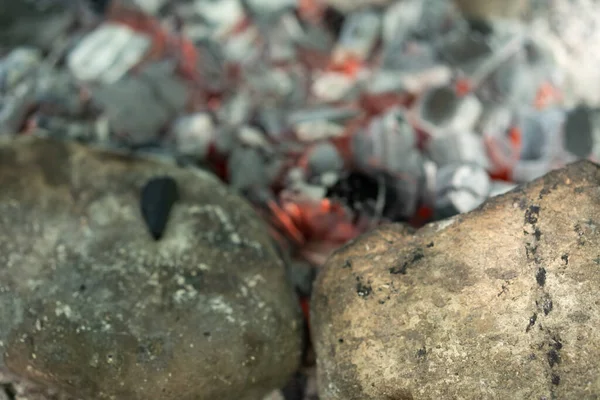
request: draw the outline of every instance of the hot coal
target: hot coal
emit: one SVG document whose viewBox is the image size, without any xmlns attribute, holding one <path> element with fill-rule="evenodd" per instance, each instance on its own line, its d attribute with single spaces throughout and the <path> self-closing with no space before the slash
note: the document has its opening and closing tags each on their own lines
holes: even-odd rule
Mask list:
<svg viewBox="0 0 600 400">
<path fill-rule="evenodd" d="M 333 186 L 327 190 L 326 197 L 339 200 L 353 210 L 357 216 L 366 214 L 372 217 L 384 218 L 393 221 L 399 221 L 403 220 L 402 216 L 398 214 L 397 209 L 398 204 L 401 199 L 398 193 L 398 181 L 388 174 L 381 172 L 376 175 L 364 173 L 359 171 L 352 171 L 344 176 Z M 382 205 L 378 211 L 378 204 Z"/>
</svg>

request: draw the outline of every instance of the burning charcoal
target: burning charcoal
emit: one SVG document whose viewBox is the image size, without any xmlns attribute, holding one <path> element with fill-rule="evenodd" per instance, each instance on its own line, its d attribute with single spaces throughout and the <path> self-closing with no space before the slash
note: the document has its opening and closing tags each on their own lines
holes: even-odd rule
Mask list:
<svg viewBox="0 0 600 400">
<path fill-rule="evenodd" d="M 48 51 L 52 50 L 73 25 L 76 19 L 76 9 L 66 1 L 42 1 L 25 0 L 16 2 L 9 0 L 1 0 L 0 5 L 0 43 L 8 48 L 26 45 Z"/>
<path fill-rule="evenodd" d="M 423 128 L 433 135 L 451 131 L 472 131 L 482 112 L 482 106 L 478 99 L 473 95 L 469 95 L 460 97 L 452 87 L 446 86 L 434 88 L 424 95 L 417 107 L 418 119 Z"/>
<path fill-rule="evenodd" d="M 217 110 L 216 114 L 220 122 L 233 126 L 239 126 L 248 121 L 253 107 L 252 104 L 252 97 L 250 91 L 245 89 L 241 89 L 225 100 L 222 106 Z"/>
<path fill-rule="evenodd" d="M 485 135 L 493 135 L 495 136 L 503 134 L 509 130 L 514 121 L 514 114 L 512 110 L 505 105 L 487 105 L 483 110 L 480 118 L 476 125 L 475 130 Z"/>
<path fill-rule="evenodd" d="M 421 17 L 415 28 L 416 30 L 415 36 L 420 39 L 431 41 L 435 41 L 453 32 L 462 30 L 466 30 L 467 27 L 463 17 L 457 12 L 450 1 L 428 0 L 423 0 L 423 9 Z"/>
<path fill-rule="evenodd" d="M 581 159 L 588 157 L 592 151 L 594 146 L 594 130 L 595 128 L 592 114 L 593 110 L 583 105 L 579 105 L 570 111 L 567 115 L 564 127 L 564 146 L 566 150 L 575 156 Z"/>
<path fill-rule="evenodd" d="M 520 159 L 514 166 L 511 177 L 514 182 L 526 182 L 537 178 L 543 175 L 550 170 L 556 161 L 560 159 L 563 148 L 561 141 L 561 131 L 565 118 L 565 114 L 562 110 L 556 109 L 545 110 L 545 111 L 530 113 L 523 115 L 519 124 L 521 135 Z"/>
<path fill-rule="evenodd" d="M 325 107 L 321 107 L 319 108 L 299 110 L 293 112 L 288 115 L 288 121 L 290 125 L 300 124 L 300 123 L 317 120 L 329 120 L 333 122 L 337 122 L 342 123 L 360 114 L 356 109 L 347 108 Z"/>
<path fill-rule="evenodd" d="M 84 90 L 75 80 L 71 74 L 64 70 L 57 70 L 46 68 L 42 68 L 39 72 L 37 79 L 36 92 L 36 103 L 42 112 L 46 114 L 57 115 L 74 118 L 81 118 L 92 112 L 88 99 L 83 95 Z"/>
<path fill-rule="evenodd" d="M 229 157 L 228 161 L 229 181 L 230 186 L 235 189 L 241 191 L 255 187 L 260 188 L 267 187 L 270 183 L 266 167 L 267 161 L 260 151 L 256 149 L 242 146 L 238 146 L 233 151 Z"/>
<path fill-rule="evenodd" d="M 339 37 L 343 28 L 344 21 L 346 16 L 338 10 L 332 7 L 326 7 L 323 13 L 323 22 L 332 33 L 335 37 Z"/>
<path fill-rule="evenodd" d="M 265 152 L 266 153 L 273 153 L 273 147 L 267 139 L 264 134 L 260 129 L 251 126 L 245 125 L 239 129 L 238 134 L 238 141 L 243 145 L 255 148 Z"/>
<path fill-rule="evenodd" d="M 357 78 L 344 73 L 329 71 L 320 74 L 315 77 L 311 90 L 312 95 L 319 101 L 326 102 L 338 102 L 344 100 L 350 100 L 353 94 L 356 95 Z"/>
<path fill-rule="evenodd" d="M 81 81 L 97 81 L 105 83 L 114 83 L 120 79 L 134 66 L 141 61 L 150 48 L 151 42 L 149 37 L 137 33 L 124 25 L 108 23 L 104 23 L 90 34 L 86 36 L 68 56 L 68 65 L 72 72 Z"/>
<path fill-rule="evenodd" d="M 287 25 L 292 31 L 297 39 L 295 40 L 296 44 L 302 48 L 315 51 L 323 51 L 329 53 L 334 44 L 334 40 L 326 29 L 327 28 L 314 24 L 304 24 L 306 25 L 296 24 L 296 20 L 290 19 L 286 19 Z"/>
<path fill-rule="evenodd" d="M 210 115 L 203 113 L 199 113 L 178 118 L 172 126 L 172 133 L 174 137 L 177 152 L 181 155 L 204 161 L 208 155 L 210 145 L 214 142 L 215 134 L 215 127 L 212 119 Z"/>
<path fill-rule="evenodd" d="M 382 56 L 382 67 L 386 69 L 399 70 L 403 72 L 410 72 L 414 73 L 424 69 L 431 68 L 439 63 L 433 46 L 429 43 L 424 41 L 410 40 L 395 44 L 391 44 L 387 47 L 383 49 Z M 397 47 L 392 47 L 394 45 Z"/>
<path fill-rule="evenodd" d="M 381 14 L 373 10 L 367 9 L 365 10 L 357 11 L 348 15 L 345 20 L 336 46 L 333 51 L 333 60 L 334 64 L 344 63 L 349 60 L 365 61 L 372 51 L 381 34 L 381 26 L 382 18 Z"/>
<path fill-rule="evenodd" d="M 280 15 L 287 11 L 291 10 L 295 8 L 297 4 L 296 0 L 243 0 L 244 5 L 249 9 L 252 15 L 259 19 L 267 19 L 272 16 Z"/>
<path fill-rule="evenodd" d="M 326 197 L 327 191 L 325 187 L 321 185 L 310 184 L 303 181 L 295 181 L 289 184 L 281 193 L 281 198 L 286 198 L 290 197 L 296 199 L 300 199 L 317 202 L 322 200 Z"/>
<path fill-rule="evenodd" d="M 324 142 L 318 144 L 310 150 L 308 158 L 308 168 L 311 174 L 317 176 L 329 172 L 339 172 L 344 166 L 344 161 L 335 146 L 328 142 Z"/>
<path fill-rule="evenodd" d="M 266 67 L 260 68 L 256 68 L 258 66 L 253 66 L 256 70 L 249 73 L 247 77 L 250 88 L 256 93 L 261 93 L 265 100 L 262 100 L 268 104 L 274 104 L 284 102 L 292 95 L 296 87 L 291 71 L 283 68 L 270 68 Z"/>
<path fill-rule="evenodd" d="M 344 123 L 360 114 L 360 112 L 354 109 L 346 108 L 325 107 L 324 108 L 300 110 L 292 112 L 288 115 L 287 122 L 294 130 L 299 140 L 303 142 L 310 142 L 340 136 L 344 133 Z"/>
<path fill-rule="evenodd" d="M 500 65 L 491 77 L 491 83 L 495 92 L 505 101 L 515 105 L 534 105 L 537 92 L 544 78 L 542 71 L 535 70 L 526 63 L 524 51 L 519 53 Z"/>
<path fill-rule="evenodd" d="M 416 143 L 416 132 L 406 120 L 403 112 L 398 109 L 393 109 L 381 117 L 372 120 L 366 131 L 353 136 L 353 145 L 352 150 L 354 162 L 363 169 L 382 169 L 393 173 L 408 171 L 412 169 L 410 161 L 414 158 L 409 155 L 415 151 Z"/>
<path fill-rule="evenodd" d="M 178 80 L 175 76 L 169 75 L 167 70 L 149 65 L 136 77 L 127 77 L 115 84 L 96 87 L 92 91 L 93 99 L 100 108 L 104 110 L 119 140 L 132 145 L 138 145 L 155 141 L 163 127 L 167 125 L 170 120 L 183 111 L 186 99 L 186 89 L 182 81 Z"/>
<path fill-rule="evenodd" d="M 12 50 L 0 63 L 0 90 L 5 91 L 10 91 L 25 80 L 33 78 L 41 65 L 42 59 L 42 55 L 40 51 L 34 48 L 22 47 Z"/>
<path fill-rule="evenodd" d="M 206 26 L 210 29 L 211 33 L 214 37 L 223 37 L 234 31 L 237 26 L 244 20 L 245 16 L 244 10 L 239 0 L 193 0 L 193 14 L 200 16 Z"/>
<path fill-rule="evenodd" d="M 493 49 L 490 43 L 483 36 L 466 32 L 463 30 L 457 30 L 444 37 L 440 41 L 437 46 L 438 51 L 441 57 L 452 66 L 459 69 L 465 76 L 469 76 L 474 73 L 481 63 L 485 60 L 490 58 L 493 53 Z"/>
<path fill-rule="evenodd" d="M 285 123 L 285 119 L 284 110 L 275 106 L 273 107 L 265 107 L 258 110 L 257 115 L 255 122 L 265 131 L 268 136 L 272 138 L 276 138 L 284 131 Z"/>
<path fill-rule="evenodd" d="M 156 240 L 161 239 L 167 224 L 172 207 L 179 197 L 178 187 L 176 181 L 170 177 L 157 177 L 149 180 L 142 189 L 140 203 L 141 212 L 145 222 L 152 236 Z"/>
<path fill-rule="evenodd" d="M 376 7 L 382 7 L 387 6 L 393 2 L 393 0 L 325 0 L 324 3 L 333 8 L 345 14 L 351 13 L 369 6 Z"/>
<path fill-rule="evenodd" d="M 492 197 L 504 194 L 517 187 L 517 185 L 503 181 L 499 181 L 495 180 L 491 182 L 491 187 L 489 197 Z"/>
<path fill-rule="evenodd" d="M 486 154 L 483 137 L 473 132 L 453 132 L 448 134 L 432 137 L 427 143 L 427 155 L 440 166 L 456 163 L 474 163 L 483 167 L 489 170 L 489 161 Z"/>
<path fill-rule="evenodd" d="M 89 3 L 92 10 L 93 11 L 98 14 L 104 15 L 113 0 L 87 0 L 88 4 Z"/>
<path fill-rule="evenodd" d="M 279 18 L 277 22 L 266 28 L 265 36 L 266 36 L 269 58 L 271 63 L 283 63 L 294 62 L 297 57 L 297 50 L 294 41 L 293 35 L 289 30 L 286 24 L 287 19 Z"/>
<path fill-rule="evenodd" d="M 470 18 L 481 19 L 500 18 L 515 18 L 524 14 L 530 2 L 523 0 L 490 0 L 486 1 L 476 0 L 453 0 L 460 10 L 460 11 Z"/>
<path fill-rule="evenodd" d="M 38 135 L 47 136 L 68 140 L 72 140 L 84 142 L 93 142 L 102 141 L 103 136 L 107 135 L 102 129 L 100 121 L 74 121 L 70 119 L 54 116 L 36 115 L 31 118 L 31 122 Z"/>
<path fill-rule="evenodd" d="M 0 135 L 19 133 L 18 132 L 24 121 L 24 119 L 34 102 L 34 89 L 32 84 L 22 84 L 16 92 L 0 97 Z"/>
<path fill-rule="evenodd" d="M 405 220 L 411 217 L 414 211 L 416 199 L 411 191 L 416 185 L 401 181 L 390 175 L 382 172 L 375 174 L 368 174 L 358 171 L 353 171 L 345 175 L 332 187 L 328 189 L 326 196 L 334 199 L 338 199 L 360 215 L 365 215 L 371 218 L 382 218 L 393 221 Z"/>
<path fill-rule="evenodd" d="M 375 94 L 399 92 L 406 92 L 414 94 L 420 94 L 426 89 L 433 87 L 440 87 L 449 84 L 452 77 L 452 73 L 451 69 L 443 65 L 434 65 L 419 70 L 411 71 L 399 71 L 382 69 L 374 72 L 369 79 L 366 91 L 371 94 Z"/>
<path fill-rule="evenodd" d="M 40 52 L 34 49 L 26 48 L 17 48 L 0 61 L 0 135 L 11 133 L 17 133 L 23 124 L 25 116 L 35 104 L 35 99 L 36 81 L 38 69 L 41 63 L 41 56 Z"/>
<path fill-rule="evenodd" d="M 146 13 L 150 15 L 155 15 L 164 7 L 169 3 L 169 0 L 128 0 L 133 2 L 139 9 Z M 122 0 L 111 0 L 114 1 L 124 1 Z"/>
<path fill-rule="evenodd" d="M 420 194 L 420 198 L 422 205 L 431 208 L 434 206 L 436 197 L 436 190 L 438 170 L 439 170 L 438 165 L 434 162 L 426 158 L 423 163 L 423 172 L 424 170 L 423 183 L 422 188 Z"/>
<path fill-rule="evenodd" d="M 223 42 L 223 53 L 225 60 L 233 64 L 248 65 L 256 65 L 261 56 L 262 48 L 260 45 L 260 33 L 258 29 L 255 25 L 249 25 L 240 31 L 233 34 L 228 39 Z"/>
<path fill-rule="evenodd" d="M 410 34 L 413 33 L 422 16 L 424 3 L 422 0 L 409 0 L 407 1 L 397 2 L 389 7 L 384 14 L 382 25 L 382 32 L 384 64 L 389 66 L 390 60 L 396 57 L 394 53 L 400 53 Z"/>
<path fill-rule="evenodd" d="M 457 214 L 468 212 L 474 209 L 484 202 L 489 195 L 491 188 L 490 181 L 487 172 L 480 166 L 473 164 L 455 164 L 443 167 L 438 171 L 436 192 L 435 211 L 436 217 L 441 219 L 450 217 Z"/>
<path fill-rule="evenodd" d="M 176 77 L 174 67 L 171 63 L 165 62 L 158 62 L 145 65 L 138 75 L 138 79 L 142 80 L 152 89 L 154 96 L 162 102 L 164 107 L 168 109 L 174 114 L 181 112 L 185 108 L 187 100 L 187 93 L 186 84 L 180 79 Z"/>
<path fill-rule="evenodd" d="M 30 92 L 26 92 L 19 96 L 11 96 L 0 99 L 0 136 L 8 134 L 14 134 L 18 133 L 25 117 L 32 103 L 33 97 Z"/>
</svg>

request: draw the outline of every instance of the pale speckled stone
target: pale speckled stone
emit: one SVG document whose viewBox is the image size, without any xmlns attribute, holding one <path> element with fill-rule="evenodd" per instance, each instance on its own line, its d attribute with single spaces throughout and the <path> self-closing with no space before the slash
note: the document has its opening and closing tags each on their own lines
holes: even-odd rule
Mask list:
<svg viewBox="0 0 600 400">
<path fill-rule="evenodd" d="M 254 400 L 285 384 L 299 364 L 301 349 L 301 314 L 293 291 L 286 281 L 284 267 L 259 216 L 245 202 L 208 174 L 162 163 L 45 139 L 24 138 L 0 145 L 0 345 L 3 355 L 0 362 L 22 377 L 90 399 Z M 173 207 L 163 240 L 155 242 L 148 233 L 139 211 L 139 192 L 149 178 L 166 174 L 177 180 L 181 200 Z"/>
<path fill-rule="evenodd" d="M 389 225 L 362 236 L 333 255 L 318 278 L 313 293 L 311 326 L 316 352 L 321 400 L 490 399 L 592 399 L 600 397 L 600 290 L 600 167 L 588 162 L 579 162 L 491 200 L 475 211 L 413 232 L 399 225 Z"/>
</svg>

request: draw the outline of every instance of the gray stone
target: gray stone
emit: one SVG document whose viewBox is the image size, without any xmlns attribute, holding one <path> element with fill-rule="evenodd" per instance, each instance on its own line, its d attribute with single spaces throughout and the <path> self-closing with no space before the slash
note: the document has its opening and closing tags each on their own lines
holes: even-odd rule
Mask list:
<svg viewBox="0 0 600 400">
<path fill-rule="evenodd" d="M 313 293 L 311 323 L 316 353 L 321 400 L 493 399 L 591 399 L 600 397 L 600 310 L 600 266 L 600 167 L 588 162 L 579 162 L 491 200 L 472 212 L 429 225 L 414 233 L 401 225 L 390 224 L 364 235 L 335 253 L 317 279 Z"/>
<path fill-rule="evenodd" d="M 28 137 L 0 145 L 0 351 L 0 367 L 4 364 L 15 374 L 50 387 L 57 387 L 87 399 L 190 399 L 254 400 L 285 384 L 299 364 L 301 349 L 301 315 L 294 292 L 285 278 L 285 269 L 260 218 L 254 213 L 250 206 L 210 175 L 200 171 L 182 169 L 150 159 L 132 158 L 123 154 L 91 149 L 76 144 Z M 149 178 L 168 175 L 178 183 L 179 201 L 173 206 L 163 239 L 154 242 L 141 217 L 139 193 Z"/>
</svg>

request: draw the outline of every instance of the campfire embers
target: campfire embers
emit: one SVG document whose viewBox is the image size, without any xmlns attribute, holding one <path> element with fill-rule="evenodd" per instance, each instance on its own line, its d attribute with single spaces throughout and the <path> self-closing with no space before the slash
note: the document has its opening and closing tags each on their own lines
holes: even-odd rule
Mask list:
<svg viewBox="0 0 600 400">
<path fill-rule="evenodd" d="M 558 100 L 552 66 L 542 49 L 523 32 L 498 31 L 468 24 L 447 5 L 417 0 L 345 13 L 310 2 L 226 1 L 217 3 L 198 0 L 184 3 L 112 1 L 104 10 L 104 19 L 94 26 L 77 30 L 78 39 L 50 65 L 37 49 L 15 49 L 2 61 L 3 93 L 2 121 L 4 132 L 39 132 L 74 139 L 169 152 L 183 160 L 208 166 L 234 188 L 244 193 L 271 223 L 277 238 L 292 245 L 303 257 L 319 264 L 333 249 L 362 232 L 386 221 L 408 221 L 415 224 L 473 209 L 503 185 L 488 178 L 523 182 L 576 157 L 589 157 L 592 133 L 580 140 L 574 130 L 592 132 L 590 111 L 572 111 L 563 130 L 563 112 L 549 107 Z M 95 4 L 98 13 L 104 5 Z"/>
<path fill-rule="evenodd" d="M 363 232 L 390 221 L 405 221 L 415 226 L 474 209 L 487 199 L 577 158 L 595 158 L 600 155 L 597 111 L 584 106 L 562 109 L 561 77 L 546 50 L 524 30 L 477 20 L 466 21 L 446 2 L 430 0 L 378 1 L 376 6 L 363 5 L 352 11 L 329 7 L 318 1 L 227 0 L 223 1 L 113 0 L 80 2 L 81 8 L 52 7 L 48 12 L 57 23 L 42 39 L 39 34 L 13 41 L 31 46 L 5 50 L 0 65 L 0 134 L 14 133 L 44 135 L 168 155 L 183 164 L 200 165 L 210 169 L 249 200 L 270 225 L 274 237 L 296 260 L 291 272 L 306 315 L 315 265 L 321 265 L 331 252 Z M 160 186 L 145 199 L 158 200 L 159 221 L 147 221 L 151 232 L 157 239 L 165 227 L 171 200 Z M 22 38 L 26 32 L 11 24 L 7 37 Z M 306 383 L 301 380 L 286 395 L 298 395 Z M 38 10 L 28 16 L 28 23 L 47 15 Z M 48 47 L 48 38 L 60 38 L 57 46 Z"/>
<path fill-rule="evenodd" d="M 67 138 L 169 153 L 183 161 L 212 168 L 220 177 L 245 195 L 272 225 L 276 236 L 310 261 L 319 264 L 330 251 L 360 233 L 387 221 L 406 221 L 419 225 L 431 219 L 471 210 L 491 195 L 511 187 L 496 180 L 523 182 L 576 158 L 594 157 L 595 122 L 592 109 L 577 108 L 567 114 L 555 107 L 561 99 L 556 72 L 544 49 L 524 32 L 463 20 L 447 3 L 416 0 L 344 12 L 313 2 L 244 0 L 176 2 L 136 1 L 91 2 L 91 9 L 101 18 L 93 24 L 93 13 L 74 13 L 87 19 L 63 26 L 68 45 L 46 57 L 47 49 L 20 48 L 8 53 L 1 63 L 3 132 L 40 133 Z"/>
</svg>

